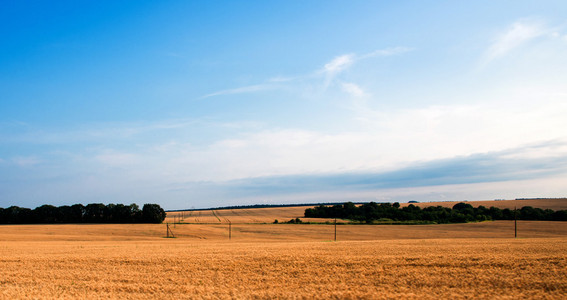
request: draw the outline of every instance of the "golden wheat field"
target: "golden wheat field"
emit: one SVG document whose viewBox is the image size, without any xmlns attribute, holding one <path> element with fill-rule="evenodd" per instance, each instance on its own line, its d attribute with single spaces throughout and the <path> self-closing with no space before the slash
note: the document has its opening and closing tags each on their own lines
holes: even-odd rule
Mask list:
<svg viewBox="0 0 567 300">
<path fill-rule="evenodd" d="M 133 299 L 292 299 L 496 299 L 565 299 L 567 295 L 567 224 L 563 222 L 518 221 L 518 238 L 514 239 L 514 221 L 502 221 L 462 224 L 424 225 L 338 225 L 336 243 L 333 224 L 270 224 L 275 218 L 286 219 L 300 216 L 304 208 L 256 209 L 248 212 L 206 211 L 192 218 L 218 218 L 222 221 L 168 225 L 177 238 L 165 238 L 167 224 L 0 225 L 0 299 L 91 299 L 110 298 Z"/>
<path fill-rule="evenodd" d="M 502 209 L 508 208 L 509 209 L 513 209 L 516 207 L 519 209 L 525 206 L 530 206 L 539 208 L 544 209 L 563 210 L 567 210 L 567 198 L 551 198 L 549 199 L 532 199 L 510 200 L 497 200 L 475 201 L 467 201 L 466 203 L 470 204 L 475 207 L 484 206 L 488 208 L 492 206 Z M 414 203 L 414 205 L 422 207 L 433 206 L 439 205 L 445 207 L 451 207 L 460 202 L 456 201 L 444 201 L 442 202 L 430 202 Z M 409 203 L 401 203 L 401 206 L 405 206 L 409 205 Z"/>
<path fill-rule="evenodd" d="M 241 209 L 216 209 L 193 211 L 182 211 L 168 212 L 165 222 L 170 223 L 178 222 L 194 224 L 235 223 L 272 223 L 276 219 L 281 222 L 300 217 L 304 222 L 332 222 L 335 220 L 327 219 L 321 219 L 303 218 L 305 210 L 308 206 L 296 206 L 294 207 L 247 208 Z M 494 206 L 502 209 L 506 208 L 513 209 L 517 207 L 518 209 L 524 206 L 530 206 L 544 209 L 563 210 L 567 210 L 567 198 L 561 198 L 559 199 L 539 199 L 517 200 L 504 200 L 474 201 L 466 202 L 475 207 L 481 206 L 489 207 Z M 420 207 L 437 206 L 451 207 L 459 202 L 454 201 L 447 201 L 443 202 L 425 202 L 412 204 Z M 401 207 L 409 205 L 409 203 L 401 203 Z M 343 222 L 339 219 L 338 222 Z"/>
<path fill-rule="evenodd" d="M 248 242 L 235 243 L 223 242 L 189 242 L 179 239 L 127 242 L 107 241 L 3 242 L 0 248 L 1 265 L 0 294 L 3 299 L 28 298 L 40 299 L 73 298 L 187 299 L 192 298 L 217 299 L 374 299 L 401 298 L 405 299 L 528 298 L 564 299 L 567 294 L 567 240 L 563 238 L 537 239 L 445 239 L 338 242 L 278 242 L 270 243 Z"/>
<path fill-rule="evenodd" d="M 164 222 L 168 223 L 178 222 L 194 224 L 199 224 L 230 223 L 273 223 L 276 219 L 280 222 L 300 217 L 303 221 L 310 222 L 331 222 L 335 220 L 327 219 L 303 218 L 305 209 L 310 207 L 300 206 L 295 207 L 256 208 L 232 209 L 222 209 L 191 211 L 184 211 L 168 212 L 166 220 Z M 342 222 L 340 219 L 338 222 Z"/>
</svg>

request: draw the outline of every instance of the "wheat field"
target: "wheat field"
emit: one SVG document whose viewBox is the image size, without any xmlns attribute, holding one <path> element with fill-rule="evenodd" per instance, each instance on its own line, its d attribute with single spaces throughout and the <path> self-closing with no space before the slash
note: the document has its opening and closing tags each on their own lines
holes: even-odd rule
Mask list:
<svg viewBox="0 0 567 300">
<path fill-rule="evenodd" d="M 492 206 L 502 209 L 508 208 L 509 209 L 519 208 L 526 206 L 531 206 L 535 208 L 559 210 L 567 210 L 567 198 L 551 198 L 547 199 L 530 199 L 508 200 L 496 200 L 474 201 L 467 201 L 466 203 L 470 204 L 475 207 L 484 206 L 488 208 Z M 420 207 L 435 206 L 439 205 L 445 207 L 451 207 L 460 202 L 458 201 L 445 201 L 441 202 L 428 202 L 414 203 L 412 204 Z M 401 203 L 401 206 L 405 206 L 409 205 L 409 203 Z"/>
<path fill-rule="evenodd" d="M 217 209 L 194 211 L 182 211 L 168 212 L 165 222 L 167 223 L 180 222 L 193 224 L 236 223 L 272 223 L 276 219 L 280 222 L 292 219 L 299 218 L 306 222 L 333 222 L 333 219 L 311 218 L 303 218 L 304 214 L 306 208 L 310 208 L 313 206 L 294 206 L 290 207 L 251 208 L 237 209 Z M 530 206 L 544 209 L 563 210 L 567 210 L 567 198 L 561 198 L 559 199 L 539 199 L 517 200 L 506 200 L 474 201 L 466 202 L 475 207 L 484 206 L 488 208 L 492 206 L 504 209 L 504 208 L 513 209 L 516 207 L 519 209 L 524 206 Z M 451 207 L 460 202 L 452 201 L 447 201 L 443 202 L 425 202 L 412 204 L 420 207 L 435 206 Z M 401 206 L 408 206 L 410 203 L 401 203 Z"/>
<path fill-rule="evenodd" d="M 270 243 L 250 242 L 205 242 L 197 243 L 179 239 L 164 239 L 157 241 L 101 241 L 3 242 L 0 247 L 1 272 L 0 295 L 3 299 L 31 298 L 38 299 L 68 298 L 179 299 L 197 298 L 210 299 L 374 299 L 402 298 L 407 299 L 528 298 L 564 299 L 567 294 L 567 238 L 545 238 L 538 239 L 446 239 L 339 242 L 274 242 Z"/>
<path fill-rule="evenodd" d="M 192 224 L 235 223 L 250 223 L 254 224 L 263 223 L 273 223 L 276 219 L 280 222 L 288 221 L 292 219 L 299 218 L 306 222 L 333 222 L 335 219 L 311 218 L 303 218 L 306 207 L 302 206 L 295 207 L 256 208 L 232 209 L 222 209 L 191 211 L 185 211 L 167 212 L 166 223 L 180 222 Z M 339 219 L 338 222 L 344 222 Z"/>
<path fill-rule="evenodd" d="M 166 235 L 166 224 L 64 224 L 59 225 L 6 225 L 0 226 L 0 244 L 11 241 L 15 242 L 38 241 L 50 242 L 55 241 L 78 241 L 82 242 L 101 241 L 113 241 L 117 242 L 134 241 L 161 241 Z M 334 226 L 319 224 L 234 224 L 230 226 L 226 224 L 170 224 L 169 227 L 177 239 L 191 242 L 214 241 L 228 241 L 230 232 L 231 242 L 282 242 L 286 241 L 305 242 L 309 241 L 321 242 L 334 240 Z M 495 238 L 514 238 L 514 221 L 496 221 L 490 222 L 459 224 L 421 225 L 337 225 L 337 241 L 361 241 L 384 240 L 413 239 L 472 239 Z M 567 226 L 564 222 L 538 221 L 518 221 L 518 238 L 562 238 L 567 237 Z"/>
<path fill-rule="evenodd" d="M 275 299 L 519 299 L 567 299 L 567 224 L 563 222 L 518 221 L 518 238 L 514 238 L 514 221 L 432 225 L 337 225 L 337 241 L 335 241 L 333 224 L 269 224 L 261 221 L 292 216 L 296 208 L 268 208 L 234 212 L 232 216 L 226 211 L 205 211 L 192 219 L 200 222 L 206 218 L 218 218 L 222 221 L 200 224 L 192 223 L 169 225 L 176 238 L 166 238 L 166 224 L 78 224 L 56 225 L 0 225 L 0 299 Z M 223 218 L 238 220 L 236 214 L 240 214 L 241 220 L 230 225 Z"/>
</svg>

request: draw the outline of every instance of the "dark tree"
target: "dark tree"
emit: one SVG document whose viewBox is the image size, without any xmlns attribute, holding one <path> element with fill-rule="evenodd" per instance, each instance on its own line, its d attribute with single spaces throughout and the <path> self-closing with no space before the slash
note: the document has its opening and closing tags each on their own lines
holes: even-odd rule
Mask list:
<svg viewBox="0 0 567 300">
<path fill-rule="evenodd" d="M 134 204 L 129 205 L 130 215 L 132 222 L 136 223 L 141 222 L 142 218 L 142 212 L 139 207 L 138 205 L 133 203 Z"/>
<path fill-rule="evenodd" d="M 469 203 L 458 203 L 454 205 L 452 209 L 440 206 L 435 206 L 426 207 L 422 209 L 418 206 L 410 204 L 406 207 L 400 208 L 399 203 L 384 203 L 378 204 L 373 202 L 367 203 L 357 206 L 352 203 L 348 202 L 342 205 L 326 206 L 322 205 L 312 208 L 305 209 L 305 217 L 318 218 L 337 218 L 348 219 L 362 222 L 371 223 L 376 220 L 411 221 L 423 221 L 437 223 L 454 223 L 475 222 L 491 220 L 513 220 L 515 212 L 509 209 L 499 210 L 501 209 L 493 207 L 489 208 L 482 206 L 475 208 Z M 550 209 L 544 210 L 527 206 L 522 208 L 518 213 L 518 219 L 529 220 L 553 220 L 558 221 L 563 220 L 567 221 L 567 211 L 554 211 Z"/>
<path fill-rule="evenodd" d="M 552 213 L 552 220 L 557 221 L 567 221 L 567 210 L 562 210 L 560 211 L 556 211 Z"/>
<path fill-rule="evenodd" d="M 75 204 L 71 206 L 71 213 L 70 211 L 72 223 L 79 223 L 83 222 L 83 220 L 85 213 L 85 207 L 81 204 Z"/>
<path fill-rule="evenodd" d="M 23 208 L 16 206 L 12 206 L 5 209 L 0 209 L 0 224 L 15 224 L 32 223 L 33 219 L 32 210 L 27 208 Z"/>
<path fill-rule="evenodd" d="M 88 204 L 85 208 L 85 213 L 84 218 L 85 222 L 90 223 L 103 223 L 106 219 L 104 214 L 105 214 L 106 207 L 104 204 L 100 203 L 95 203 L 91 204 Z"/>
<path fill-rule="evenodd" d="M 70 206 L 60 206 L 59 208 L 58 206 L 57 218 L 57 222 L 60 223 L 74 223 L 72 209 Z"/>
<path fill-rule="evenodd" d="M 474 209 L 472 205 L 471 204 L 460 202 L 462 203 L 458 203 L 453 206 L 453 210 L 455 210 L 462 213 L 468 213 L 472 214 L 474 211 Z"/>
<path fill-rule="evenodd" d="M 59 212 L 58 208 L 52 205 L 42 205 L 42 206 L 35 208 L 33 212 L 36 223 L 47 224 L 57 223 L 58 222 Z"/>
<path fill-rule="evenodd" d="M 142 221 L 148 223 L 162 223 L 166 216 L 166 214 L 164 210 L 157 204 L 144 204 L 142 211 Z"/>
<path fill-rule="evenodd" d="M 138 205 L 134 204 L 126 206 L 122 204 L 112 204 L 106 205 L 99 203 L 86 205 L 86 207 L 81 204 L 77 204 L 70 206 L 65 205 L 58 207 L 51 205 L 43 205 L 32 210 L 28 208 L 21 208 L 17 206 L 12 206 L 5 209 L 0 207 L 0 224 L 29 224 L 38 223 L 42 224 L 65 223 L 140 223 L 144 222 L 159 223 L 165 219 L 165 212 L 158 204 L 149 204 L 144 207 L 145 213 L 139 209 Z"/>
</svg>

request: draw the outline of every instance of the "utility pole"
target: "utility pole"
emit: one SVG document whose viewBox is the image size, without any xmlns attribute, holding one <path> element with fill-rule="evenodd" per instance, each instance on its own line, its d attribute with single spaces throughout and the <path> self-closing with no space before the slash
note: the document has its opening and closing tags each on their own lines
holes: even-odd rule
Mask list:
<svg viewBox="0 0 567 300">
<path fill-rule="evenodd" d="M 515 234 L 515 238 L 517 238 L 517 208 L 515 205 L 514 216 L 514 220 Z"/>
<path fill-rule="evenodd" d="M 337 239 L 337 220 L 335 217 L 334 222 L 334 241 L 338 240 Z"/>
</svg>

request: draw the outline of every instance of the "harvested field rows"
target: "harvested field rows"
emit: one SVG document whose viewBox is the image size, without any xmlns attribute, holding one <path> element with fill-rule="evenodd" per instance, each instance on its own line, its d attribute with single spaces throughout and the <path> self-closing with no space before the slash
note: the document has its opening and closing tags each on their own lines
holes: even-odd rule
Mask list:
<svg viewBox="0 0 567 300">
<path fill-rule="evenodd" d="M 175 221 L 190 224 L 228 224 L 229 222 L 242 224 L 251 223 L 273 223 L 276 219 L 281 222 L 285 222 L 299 217 L 306 222 L 333 222 L 335 219 L 303 218 L 304 212 L 307 207 L 283 207 L 279 208 L 263 208 L 241 209 L 225 209 L 211 210 L 195 211 L 173 212 L 168 212 L 166 220 L 164 222 L 173 224 L 175 216 Z M 337 222 L 344 222 L 341 219 Z"/>
<path fill-rule="evenodd" d="M 459 238 L 514 238 L 514 221 L 495 221 L 478 223 L 429 225 L 337 225 L 337 237 L 339 241 L 383 240 L 402 239 L 436 239 Z M 231 228 L 233 241 L 329 241 L 334 239 L 334 226 L 328 225 L 264 224 L 233 224 Z M 224 240 L 228 239 L 229 227 L 225 224 L 212 225 L 190 224 L 179 224 L 174 227 L 170 225 L 176 236 L 181 239 Z M 522 221 L 518 223 L 518 237 L 525 238 L 567 237 L 567 224 L 563 222 Z"/>
<path fill-rule="evenodd" d="M 0 226 L 0 242 L 5 241 L 122 241 L 161 240 L 166 234 L 166 224 L 79 224 L 77 225 L 8 225 Z M 485 238 L 514 238 L 514 221 L 495 221 L 489 222 L 458 224 L 426 225 L 337 225 L 337 236 L 340 241 L 411 239 Z M 274 241 L 328 241 L 334 239 L 334 226 L 313 224 L 306 225 L 292 224 L 232 224 L 232 241 L 257 241 L 261 242 Z M 193 240 L 223 241 L 228 239 L 229 231 L 229 224 L 169 224 L 170 228 L 178 239 Z M 567 224 L 563 222 L 529 221 L 518 221 L 518 237 L 523 238 L 532 238 L 567 237 Z"/>
<path fill-rule="evenodd" d="M 305 210 L 313 206 L 297 206 L 295 207 L 253 208 L 247 209 L 223 209 L 198 211 L 168 212 L 165 223 L 173 223 L 175 215 L 175 221 L 185 223 L 203 223 L 210 224 L 217 223 L 221 224 L 230 222 L 235 223 L 272 223 L 276 219 L 281 222 L 289 221 L 291 219 L 300 218 L 306 222 L 333 222 L 333 219 L 303 218 Z M 544 209 L 563 210 L 567 210 L 567 199 L 536 199 L 532 200 L 474 201 L 466 202 L 475 207 L 482 206 L 489 207 L 494 206 L 502 209 L 506 208 L 513 209 L 516 207 L 530 206 Z M 422 207 L 435 206 L 452 207 L 459 202 L 425 202 L 423 203 L 414 203 L 414 205 Z M 402 203 L 401 206 L 406 206 L 410 203 Z M 184 218 L 180 218 L 183 214 Z M 339 222 L 344 222 L 340 219 Z"/>
<path fill-rule="evenodd" d="M 421 225 L 337 225 L 337 242 L 333 242 L 335 226 L 320 224 L 268 224 L 275 218 L 283 220 L 294 218 L 306 207 L 295 208 L 282 208 L 202 211 L 184 212 L 184 219 L 195 223 L 169 225 L 177 238 L 165 239 L 166 224 L 79 224 L 57 225 L 0 225 L 0 299 L 32 298 L 37 299 L 70 298 L 93 299 L 107 298 L 152 299 L 176 298 L 235 299 L 273 298 L 288 299 L 305 298 L 360 299 L 517 298 L 565 299 L 567 295 L 567 227 L 565 222 L 518 221 L 518 239 L 514 239 L 514 221 L 501 221 L 461 224 Z M 232 240 L 228 240 L 229 219 L 232 223 Z"/>
<path fill-rule="evenodd" d="M 0 249 L 0 297 L 7 299 L 30 297 L 36 299 L 69 298 L 134 298 L 138 299 L 193 298 L 289 298 L 374 299 L 393 298 L 428 299 L 449 298 L 539 298 L 564 299 L 567 294 L 567 239 L 466 239 L 402 240 L 328 243 L 322 242 L 248 243 L 208 242 L 195 243 L 177 239 L 131 242 L 2 242 Z"/>
<path fill-rule="evenodd" d="M 531 206 L 535 208 L 547 209 L 560 210 L 567 210 L 567 198 L 561 198 L 557 199 L 537 199 L 515 200 L 501 200 L 479 201 L 471 201 L 465 202 L 472 205 L 473 207 L 484 206 L 488 208 L 492 206 L 502 209 L 508 208 L 509 209 L 513 209 L 516 207 L 519 209 L 525 206 Z M 414 203 L 414 205 L 422 207 L 433 206 L 453 207 L 455 204 L 460 203 L 457 201 L 449 201 L 445 202 L 432 202 Z M 401 203 L 401 206 L 405 206 L 409 205 L 409 203 Z"/>
</svg>

